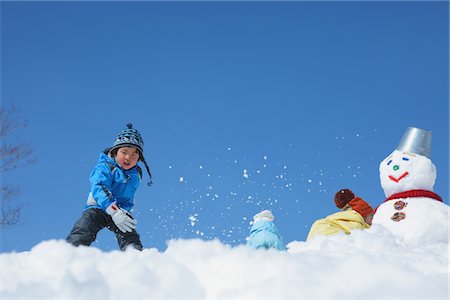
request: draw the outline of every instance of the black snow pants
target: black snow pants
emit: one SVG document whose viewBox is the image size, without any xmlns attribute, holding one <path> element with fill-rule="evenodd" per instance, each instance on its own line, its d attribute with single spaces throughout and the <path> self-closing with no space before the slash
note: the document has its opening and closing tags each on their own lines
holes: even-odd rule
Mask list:
<svg viewBox="0 0 450 300">
<path fill-rule="evenodd" d="M 98 208 L 91 208 L 83 211 L 82 215 L 78 221 L 74 225 L 71 231 L 67 237 L 66 241 L 76 246 L 82 245 L 89 246 L 96 239 L 97 233 L 105 227 L 115 233 L 120 249 L 125 250 L 128 246 L 132 246 L 138 250 L 142 250 L 143 246 L 140 240 L 139 234 L 133 228 L 133 231 L 124 233 L 120 231 L 113 221 L 110 215 Z"/>
</svg>

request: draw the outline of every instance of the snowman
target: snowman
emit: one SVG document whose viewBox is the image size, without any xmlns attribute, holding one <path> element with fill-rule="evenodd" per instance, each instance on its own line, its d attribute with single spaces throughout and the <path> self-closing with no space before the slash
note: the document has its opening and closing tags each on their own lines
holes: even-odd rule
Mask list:
<svg viewBox="0 0 450 300">
<path fill-rule="evenodd" d="M 381 162 L 379 168 L 381 185 L 387 198 L 382 204 L 377 207 L 373 220 L 373 224 L 380 224 L 386 227 L 396 236 L 413 245 L 426 245 L 443 242 L 448 244 L 448 225 L 449 209 L 440 196 L 433 192 L 433 188 L 437 175 L 436 168 L 430 158 L 431 150 L 431 132 L 426 130 L 413 127 L 409 127 L 403 136 L 396 150 Z"/>
</svg>

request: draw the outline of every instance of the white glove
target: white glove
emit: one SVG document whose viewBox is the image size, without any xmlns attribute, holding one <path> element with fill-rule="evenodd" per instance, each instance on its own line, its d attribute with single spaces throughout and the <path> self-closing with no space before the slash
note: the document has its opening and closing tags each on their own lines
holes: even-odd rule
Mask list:
<svg viewBox="0 0 450 300">
<path fill-rule="evenodd" d="M 132 232 L 132 230 L 136 228 L 137 221 L 132 218 L 131 214 L 127 211 L 117 206 L 115 202 L 113 202 L 108 208 L 107 206 L 106 212 L 110 215 L 111 215 L 113 221 L 119 229 L 120 230 L 125 233 L 128 232 Z"/>
<path fill-rule="evenodd" d="M 274 218 L 274 217 L 271 211 L 269 210 L 264 210 L 257 214 L 253 217 L 254 222 L 260 221 L 263 220 L 273 222 Z"/>
</svg>

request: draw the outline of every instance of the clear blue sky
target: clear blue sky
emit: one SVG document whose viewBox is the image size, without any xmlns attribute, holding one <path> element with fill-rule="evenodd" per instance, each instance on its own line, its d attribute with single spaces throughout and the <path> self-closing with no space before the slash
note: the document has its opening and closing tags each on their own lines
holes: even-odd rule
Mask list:
<svg viewBox="0 0 450 300">
<path fill-rule="evenodd" d="M 88 178 L 101 150 L 112 144 L 118 132 L 130 121 L 141 132 L 145 142 L 145 154 L 154 175 L 154 187 L 142 185 L 136 195 L 136 217 L 144 246 L 164 250 L 166 241 L 173 238 L 217 238 L 230 245 L 244 244 L 252 214 L 270 208 L 276 216 L 276 223 L 286 242 L 304 240 L 313 221 L 336 211 L 333 200 L 334 193 L 341 188 L 350 188 L 375 207 L 385 199 L 378 173 L 379 162 L 394 150 L 407 126 L 414 126 L 431 130 L 433 134 L 432 158 L 438 170 L 435 190 L 448 204 L 449 160 L 449 9 L 447 2 L 349 2 L 52 2 L 1 2 L 1 106 L 15 105 L 29 121 L 29 126 L 17 134 L 17 140 L 30 142 L 35 148 L 36 164 L 1 175 L 3 182 L 22 186 L 21 202 L 26 202 L 20 224 L 2 231 L 1 251 L 26 251 L 44 239 L 64 239 L 81 213 L 90 188 Z M 101 233 L 95 246 L 105 250 L 118 249 L 113 235 L 107 230 Z M 190 215 L 196 218 L 195 226 L 191 225 Z"/>
</svg>

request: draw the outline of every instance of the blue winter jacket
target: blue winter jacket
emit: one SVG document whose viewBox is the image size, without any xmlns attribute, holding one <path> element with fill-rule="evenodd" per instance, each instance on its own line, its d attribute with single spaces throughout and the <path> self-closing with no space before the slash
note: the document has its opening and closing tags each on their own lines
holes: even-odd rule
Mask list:
<svg viewBox="0 0 450 300">
<path fill-rule="evenodd" d="M 246 245 L 256 249 L 263 248 L 267 249 L 272 248 L 279 250 L 286 250 L 285 246 L 280 235 L 279 234 L 277 229 L 273 222 L 262 220 L 255 222 L 252 226 L 250 230 L 250 235 Z"/>
<path fill-rule="evenodd" d="M 122 169 L 118 163 L 112 158 L 101 152 L 98 162 L 90 176 L 91 191 L 84 209 L 93 208 L 99 208 L 105 211 L 110 204 L 115 201 L 118 206 L 130 212 L 134 205 L 134 196 L 141 180 L 141 176 L 138 170 L 138 166 L 133 167 L 132 169 L 126 170 Z"/>
</svg>

